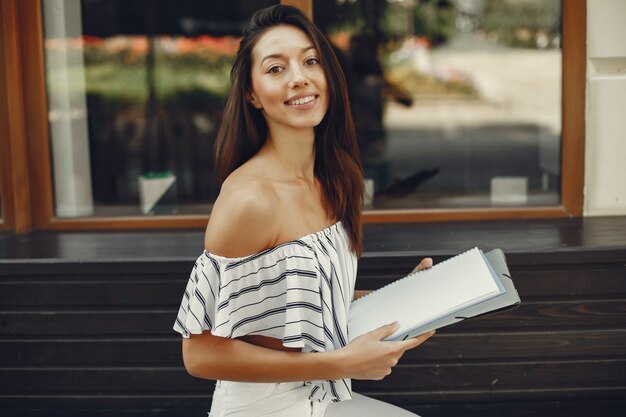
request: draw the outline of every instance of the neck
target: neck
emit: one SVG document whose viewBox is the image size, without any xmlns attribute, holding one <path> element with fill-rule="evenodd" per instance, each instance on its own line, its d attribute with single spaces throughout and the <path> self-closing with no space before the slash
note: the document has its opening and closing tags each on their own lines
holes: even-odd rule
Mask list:
<svg viewBox="0 0 626 417">
<path fill-rule="evenodd" d="M 267 139 L 260 152 L 272 161 L 272 170 L 277 178 L 286 179 L 301 179 L 312 182 L 314 181 L 315 149 L 314 143 L 315 137 L 313 128 L 304 128 L 296 129 L 282 126 L 280 127 L 273 126 L 269 130 Z"/>
</svg>

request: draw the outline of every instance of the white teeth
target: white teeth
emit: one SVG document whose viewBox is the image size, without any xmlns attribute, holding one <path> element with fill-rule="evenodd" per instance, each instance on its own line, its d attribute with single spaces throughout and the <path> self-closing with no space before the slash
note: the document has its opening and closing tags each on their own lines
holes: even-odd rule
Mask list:
<svg viewBox="0 0 626 417">
<path fill-rule="evenodd" d="M 315 96 L 310 96 L 306 97 L 298 99 L 292 101 L 288 101 L 287 104 L 292 105 L 298 105 L 305 104 L 314 100 L 315 98 Z"/>
</svg>

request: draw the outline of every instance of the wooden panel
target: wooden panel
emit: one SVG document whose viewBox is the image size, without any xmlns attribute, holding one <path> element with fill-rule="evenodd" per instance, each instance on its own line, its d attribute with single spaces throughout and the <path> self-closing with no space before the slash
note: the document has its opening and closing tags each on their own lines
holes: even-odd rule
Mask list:
<svg viewBox="0 0 626 417">
<path fill-rule="evenodd" d="M 425 391 L 401 391 L 395 392 L 359 391 L 363 394 L 400 406 L 423 403 L 442 403 L 446 404 L 476 402 L 498 402 L 509 403 L 517 401 L 538 400 L 567 401 L 585 399 L 589 400 L 596 399 L 626 399 L 626 386 L 608 387 L 591 385 L 585 387 L 541 388 L 523 387 L 504 390 L 494 389 L 477 390 L 472 388 L 433 392 Z M 575 413 L 575 409 L 568 407 L 571 413 Z"/>
<path fill-rule="evenodd" d="M 0 304 L 5 308 L 13 306 L 30 307 L 86 307 L 90 308 L 132 306 L 152 306 L 177 307 L 187 282 L 188 267 L 178 273 L 164 274 L 126 274 L 114 277 L 106 274 L 74 274 L 43 276 L 32 275 L 24 276 L 11 276 L 0 278 Z M 516 286 L 524 303 L 536 301 L 565 300 L 578 298 L 598 300 L 607 299 L 626 299 L 626 268 L 596 267 L 582 270 L 566 268 L 555 270 L 542 269 L 512 271 Z M 401 275 L 400 271 L 395 272 L 390 268 L 381 276 L 376 276 L 380 271 L 361 271 L 357 284 L 358 289 L 370 289 L 382 287 Z M 27 293 L 28 297 L 24 299 L 22 295 Z M 593 275 L 593 279 L 589 279 L 589 275 Z"/>
<path fill-rule="evenodd" d="M 445 392 L 461 389 L 500 391 L 504 396 L 509 389 L 535 389 L 595 387 L 614 387 L 623 385 L 626 372 L 626 359 L 598 360 L 491 363 L 406 365 L 398 365 L 382 384 L 377 381 L 353 381 L 355 390 L 364 392 L 374 388 L 379 392 L 417 392 L 440 396 L 445 400 Z M 147 392 L 156 393 L 206 393 L 205 381 L 190 377 L 182 367 L 146 367 L 104 367 L 92 368 L 84 367 L 62 368 L 0 368 L 4 378 L 0 390 L 4 394 L 62 394 L 94 392 L 129 395 Z"/>
<path fill-rule="evenodd" d="M 148 335 L 171 335 L 176 309 L 115 310 L 105 309 L 103 310 L 67 310 L 6 311 L 0 313 L 0 336 L 55 335 L 75 334 L 94 335 L 118 335 L 125 334 Z M 555 329 L 591 329 L 601 326 L 606 329 L 621 329 L 626 327 L 626 300 L 611 300 L 607 301 L 537 302 L 524 303 L 515 310 L 469 320 L 439 330 L 446 333 L 474 332 L 487 330 L 495 331 Z M 54 326 L 49 325 L 52 319 Z"/>
<path fill-rule="evenodd" d="M 477 334 L 457 333 L 448 333 L 440 331 L 419 348 L 406 352 L 402 359 L 402 363 L 441 363 L 453 361 L 471 361 L 475 360 L 488 361 L 499 361 L 513 358 L 522 359 L 552 360 L 556 359 L 600 357 L 626 357 L 626 328 L 616 330 L 601 330 L 569 331 L 555 330 L 540 332 L 504 332 L 500 333 L 486 332 Z"/>
<path fill-rule="evenodd" d="M 535 401 L 526 401 L 514 400 L 503 402 L 496 402 L 502 397 L 498 391 L 494 393 L 492 402 L 474 402 L 469 399 L 473 395 L 465 391 L 451 393 L 456 400 L 443 403 L 435 398 L 429 402 L 401 402 L 407 398 L 400 393 L 368 395 L 391 403 L 396 403 L 423 416 L 433 417 L 426 411 L 435 410 L 441 416 L 501 416 L 512 417 L 516 416 L 585 417 L 600 415 L 604 417 L 623 417 L 623 407 L 626 403 L 626 388 L 593 390 L 589 395 L 583 395 L 577 391 L 565 401 L 562 393 L 557 390 L 541 390 L 536 394 L 547 397 L 550 392 L 555 394 L 553 400 Z M 206 393 L 212 390 L 211 385 L 207 384 L 207 392 L 199 394 L 146 394 L 135 396 L 97 394 L 93 395 L 37 395 L 26 397 L 19 397 L 0 395 L 0 401 L 7 410 L 19 407 L 11 416 L 69 417 L 74 416 L 86 417 L 101 416 L 105 417 L 122 416 L 196 416 L 206 414 L 210 404 L 210 396 Z M 602 398 L 602 390 L 609 392 L 609 398 Z M 465 410 L 472 414 L 458 413 L 458 410 Z M 534 393 L 527 395 L 532 400 Z"/>
<path fill-rule="evenodd" d="M 19 280 L 38 276 L 42 279 L 49 280 L 67 281 L 71 280 L 87 282 L 100 279 L 114 279 L 120 281 L 127 279 L 158 279 L 168 274 L 174 280 L 180 280 L 180 275 L 183 270 L 186 278 L 192 270 L 195 258 L 190 258 L 182 263 L 177 260 L 168 261 L 164 255 L 158 260 L 150 260 L 135 262 L 126 259 L 115 262 L 93 262 L 77 259 L 59 262 L 54 260 L 46 259 L 9 261 L 1 262 L 0 277 Z"/>
<path fill-rule="evenodd" d="M 11 135 L 11 131 L 10 126 L 14 123 L 10 118 L 9 108 L 11 104 L 9 93 L 9 88 L 10 78 L 14 76 L 14 70 L 11 66 L 12 59 L 15 59 L 15 48 L 8 48 L 4 45 L 14 39 L 11 31 L 15 26 L 15 21 L 12 10 L 7 10 L 12 4 L 0 4 L 0 187 L 2 214 L 2 226 L 0 230 L 13 228 L 15 223 L 14 214 L 14 185 L 11 158 L 11 142 L 9 139 Z"/>
<path fill-rule="evenodd" d="M 4 379 L 0 383 L 0 392 L 5 395 L 44 394 L 78 394 L 91 393 L 135 395 L 149 392 L 153 394 L 164 393 L 172 394 L 191 393 L 207 393 L 207 387 L 211 382 L 192 377 L 181 367 L 159 368 L 149 367 L 71 368 L 55 368 L 51 369 L 41 368 L 0 368 Z"/>
<path fill-rule="evenodd" d="M 560 265 L 556 268 L 511 268 L 511 273 L 517 289 L 524 302 L 531 299 L 556 297 L 563 298 L 583 297 L 589 299 L 624 297 L 626 293 L 626 266 L 617 263 L 607 265 L 576 267 L 564 266 Z M 388 284 L 406 274 L 413 267 L 413 262 L 404 266 L 399 262 L 394 264 L 390 263 L 386 269 L 367 269 L 363 266 L 356 283 L 358 289 L 376 289 Z"/>
<path fill-rule="evenodd" d="M 110 310 L 106 309 L 99 311 L 53 311 L 55 310 L 23 312 L 16 311 L 0 313 L 0 336 L 42 336 L 76 334 L 85 335 L 117 335 L 132 334 L 144 336 L 151 335 L 165 335 L 172 334 L 172 328 L 175 318 L 175 310 L 150 310 L 138 311 Z"/>
<path fill-rule="evenodd" d="M 585 94 L 586 84 L 586 41 L 587 35 L 586 0 L 568 0 L 562 2 L 563 14 L 562 36 L 563 42 L 562 75 L 562 152 L 562 202 L 565 210 L 573 216 L 582 216 L 584 199 L 583 193 L 585 165 L 585 108 L 586 98 Z"/>
<path fill-rule="evenodd" d="M 52 340 L 48 339 L 38 340 L 0 340 L 0 366 L 43 366 L 83 366 L 93 365 L 108 366 L 143 365 L 152 364 L 160 366 L 182 366 L 181 347 L 181 338 L 175 336 L 167 338 L 144 338 L 140 339 L 124 338 L 88 338 L 79 334 L 70 339 L 63 338 Z"/>
<path fill-rule="evenodd" d="M 23 80 L 21 70 L 22 61 L 20 43 L 20 29 L 17 9 L 19 4 L 17 0 L 0 1 L 0 162 L 2 182 L 3 213 L 6 224 L 9 228 L 18 232 L 26 232 L 31 230 L 31 216 L 30 183 L 28 167 L 25 121 L 25 110 L 23 98 L 23 93 L 26 87 Z"/>
<path fill-rule="evenodd" d="M 566 217 L 570 214 L 561 206 L 554 207 L 503 208 L 474 208 L 452 209 L 440 208 L 442 209 L 396 210 L 365 210 L 363 214 L 363 219 L 364 223 L 395 223 L 404 222 L 411 223 L 428 222 L 451 221 L 467 221 L 509 219 L 527 219 L 550 218 Z"/>
<path fill-rule="evenodd" d="M 559 256 L 548 260 L 550 264 L 570 255 L 597 251 L 598 247 L 607 248 L 616 246 L 625 249 L 626 229 L 626 218 L 622 216 L 606 217 L 560 219 L 507 220 L 496 220 L 485 222 L 446 222 L 411 224 L 369 224 L 364 226 L 364 243 L 365 253 L 382 252 L 390 256 L 396 251 L 408 256 L 407 250 L 427 254 L 443 254 L 444 249 L 450 255 L 454 255 L 460 250 L 478 246 L 485 250 L 496 247 L 502 248 L 508 256 L 532 254 L 536 256 Z"/>
<path fill-rule="evenodd" d="M 131 216 L 113 217 L 86 218 L 78 219 L 67 219 L 51 218 L 47 229 L 52 230 L 133 230 L 156 229 L 183 229 L 187 228 L 202 229 L 206 227 L 209 217 L 208 215 L 180 215 L 172 216 L 154 215 L 156 216 L 135 217 Z"/>
<path fill-rule="evenodd" d="M 516 417 L 540 416 L 559 417 L 592 416 L 615 417 L 622 417 L 626 404 L 626 399 L 604 400 L 595 400 L 586 399 L 575 401 L 515 402 L 457 404 L 439 404 L 414 406 L 408 405 L 403 407 L 421 416 L 434 417 L 478 417 L 493 416 Z"/>
<path fill-rule="evenodd" d="M 467 320 L 452 327 L 441 329 L 446 332 L 459 332 L 477 329 L 508 330 L 513 328 L 522 329 L 586 328 L 590 329 L 600 327 L 613 329 L 626 327 L 626 300 L 597 301 L 545 302 L 529 302 L 523 303 L 514 310 L 496 314 L 485 317 Z"/>
<path fill-rule="evenodd" d="M 191 402 L 187 396 L 159 396 L 155 398 L 143 396 L 136 398 L 131 398 L 120 396 L 103 400 L 99 398 L 87 399 L 89 398 L 73 397 L 71 399 L 54 397 L 44 399 L 37 397 L 26 401 L 22 400 L 26 407 L 16 408 L 20 403 L 12 398 L 4 399 L 0 395 L 0 401 L 7 405 L 4 409 L 9 417 L 174 417 L 203 417 L 207 415 L 210 405 L 210 398 L 195 398 L 201 396 L 194 396 Z M 44 400 L 53 404 L 53 409 L 42 409 L 40 405 Z"/>
<path fill-rule="evenodd" d="M 0 305 L 4 308 L 21 306 L 21 308 L 38 307 L 84 307 L 93 308 L 131 306 L 165 306 L 169 307 L 176 306 L 180 303 L 186 282 L 165 279 L 155 279 L 149 282 L 142 280 L 115 281 L 107 280 L 79 282 L 63 281 L 12 283 L 0 282 Z M 28 299 L 23 299 L 22 294 L 28 294 Z"/>
<path fill-rule="evenodd" d="M 213 384 L 208 383 L 205 393 L 198 394 L 144 394 L 135 396 L 98 394 L 88 395 L 75 394 L 71 395 L 42 395 L 22 396 L 4 395 L 0 393 L 0 402 L 2 406 L 2 411 L 6 411 L 10 417 L 55 417 L 92 417 L 97 416 L 106 417 L 125 416 L 146 417 L 150 416 L 177 417 L 191 417 L 206 416 L 210 406 L 212 388 Z"/>
<path fill-rule="evenodd" d="M 592 299 L 609 298 L 626 298 L 626 264 L 605 264 L 603 265 L 589 265 L 574 267 L 540 268 L 513 269 L 511 272 L 514 277 L 516 287 L 519 293 L 526 297 L 541 298 L 547 298 L 555 296 Z"/>
<path fill-rule="evenodd" d="M 22 56 L 22 71 L 25 88 L 23 90 L 25 108 L 29 110 L 24 113 L 25 128 L 28 141 L 28 168 L 31 181 L 31 207 L 35 208 L 32 212 L 32 228 L 39 229 L 47 228 L 53 215 L 53 193 L 52 188 L 50 144 L 48 130 L 48 111 L 45 81 L 44 50 L 44 40 L 40 0 L 18 0 L 18 15 L 20 26 L 20 48 Z"/>
<path fill-rule="evenodd" d="M 401 261 L 408 272 L 421 256 L 437 256 L 439 260 L 475 246 L 486 250 L 499 246 L 506 254 L 510 266 L 533 266 L 544 265 L 619 262 L 626 263 L 626 216 L 583 218 L 491 221 L 487 222 L 450 222 L 409 224 L 369 224 L 364 226 L 364 255 L 360 262 L 369 269 L 372 262 L 380 269 L 394 267 Z M 43 271 L 61 261 L 72 264 L 82 263 L 86 271 L 97 271 L 96 267 L 106 268 L 106 262 L 128 261 L 125 265 L 141 262 L 147 263 L 156 262 L 163 266 L 172 261 L 187 262 L 184 266 L 201 254 L 204 228 L 193 230 L 177 230 L 86 232 L 34 232 L 26 237 L 0 233 L 0 263 L 21 263 L 20 270 L 27 274 Z"/>
<path fill-rule="evenodd" d="M 384 384 L 377 384 L 373 381 L 353 381 L 355 391 L 367 391 L 375 387 L 377 392 L 387 392 L 404 391 L 437 393 L 443 391 L 459 389 L 502 391 L 514 389 L 570 388 L 596 386 L 620 386 L 624 384 L 626 372 L 626 360 L 621 359 L 611 360 L 598 360 L 570 361 L 566 360 L 560 361 L 512 362 L 508 363 L 490 362 L 455 363 L 431 365 L 398 365 L 386 379 Z"/>
<path fill-rule="evenodd" d="M 417 349 L 406 352 L 400 364 L 421 363 L 429 363 L 434 364 L 455 361 L 492 360 L 496 361 L 514 358 L 521 359 L 539 359 L 546 360 L 562 358 L 618 357 L 626 355 L 626 329 L 613 330 L 481 333 L 477 334 L 448 334 L 441 332 Z M 91 337 L 78 334 L 54 339 L 22 339 L 0 340 L 0 366 L 86 366 L 90 365 L 113 366 L 158 364 L 160 366 L 181 366 L 181 339 L 176 335 L 152 338 L 124 337 Z"/>
<path fill-rule="evenodd" d="M 473 417 L 496 416 L 516 417 L 539 416 L 562 417 L 589 416 L 622 417 L 626 400 L 587 400 L 580 401 L 570 401 L 566 402 L 558 401 L 489 403 L 449 404 L 420 405 L 416 406 L 407 405 L 403 407 L 419 415 L 431 417 Z M 103 417 L 160 416 L 195 417 L 206 414 L 208 407 L 208 402 L 194 399 L 193 403 L 206 404 L 202 407 L 191 408 L 184 396 L 175 398 L 159 396 L 158 398 L 135 398 L 114 397 L 107 404 L 117 408 L 99 408 L 103 404 L 97 397 L 92 404 L 85 398 L 73 398 L 78 406 L 92 405 L 95 409 L 67 409 L 42 410 L 36 408 L 41 399 L 32 399 L 33 409 L 9 410 L 11 417 Z M 149 414 L 133 408 L 137 406 L 148 408 L 152 407 L 155 403 L 162 405 L 166 401 L 169 406 L 176 404 L 176 409 L 151 409 Z M 50 398 L 49 401 L 67 407 L 67 401 L 63 398 Z"/>
<path fill-rule="evenodd" d="M 410 223 L 448 221 L 521 219 L 538 219 L 568 217 L 570 213 L 561 207 L 544 207 L 546 208 L 490 209 L 450 209 L 428 210 L 404 210 L 364 211 L 363 216 L 364 223 L 376 223 L 405 222 Z M 148 217 L 133 217 L 129 216 L 74 219 L 66 219 L 52 218 L 46 228 L 52 230 L 126 230 L 202 228 L 206 227 L 209 216 L 205 215 L 188 215 L 166 216 L 157 215 Z"/>
</svg>

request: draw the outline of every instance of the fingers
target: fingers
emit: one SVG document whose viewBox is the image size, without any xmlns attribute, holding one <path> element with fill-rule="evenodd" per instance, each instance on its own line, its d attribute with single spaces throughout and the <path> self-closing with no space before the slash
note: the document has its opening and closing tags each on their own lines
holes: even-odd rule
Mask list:
<svg viewBox="0 0 626 417">
<path fill-rule="evenodd" d="M 371 335 L 377 339 L 375 340 L 381 340 L 393 334 L 399 327 L 399 326 L 398 322 L 394 322 L 380 327 L 368 333 Z"/>
<path fill-rule="evenodd" d="M 373 353 L 372 360 L 366 360 L 367 368 L 360 374 L 354 378 L 361 379 L 380 380 L 391 374 L 393 368 L 396 366 L 406 350 L 416 347 L 433 335 L 435 331 L 433 331 L 423 334 L 411 339 L 403 341 L 382 341 L 375 343 L 371 339 L 367 342 L 365 338 L 361 341 L 366 343 L 360 345 L 367 346 L 367 353 Z M 357 338 L 370 337 L 375 337 L 378 341 L 394 333 L 400 326 L 395 322 L 378 328 Z M 361 353 L 358 357 L 362 357 Z"/>
<path fill-rule="evenodd" d="M 433 262 L 432 258 L 425 258 L 421 260 L 420 264 L 419 264 L 414 268 L 412 272 L 416 272 L 422 270 L 432 267 L 433 263 Z"/>
<path fill-rule="evenodd" d="M 396 343 L 401 344 L 400 347 L 401 349 L 406 350 L 414 348 L 420 345 L 435 334 L 435 330 L 431 330 L 433 331 L 428 332 L 407 340 L 403 341 L 393 342 Z"/>
<path fill-rule="evenodd" d="M 434 335 L 436 332 L 436 330 L 432 330 L 428 332 L 415 337 L 414 339 L 418 341 L 419 343 L 417 344 L 420 344 L 424 342 Z"/>
</svg>

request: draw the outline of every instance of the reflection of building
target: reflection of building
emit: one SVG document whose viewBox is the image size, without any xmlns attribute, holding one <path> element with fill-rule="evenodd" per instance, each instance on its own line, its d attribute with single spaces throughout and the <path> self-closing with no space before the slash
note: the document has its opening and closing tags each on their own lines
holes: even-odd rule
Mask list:
<svg viewBox="0 0 626 417">
<path fill-rule="evenodd" d="M 622 1 L 588 2 L 588 16 L 583 15 L 580 1 L 564 3 L 562 136 L 561 201 L 553 206 L 523 207 L 481 207 L 469 209 L 458 202 L 468 200 L 466 195 L 444 195 L 447 206 L 369 211 L 365 228 L 366 255 L 360 263 L 359 288 L 377 288 L 408 271 L 420 256 L 435 256 L 436 263 L 470 246 L 504 247 L 524 303 L 519 310 L 441 331 L 441 338 L 404 358 L 402 373 L 377 383 L 355 382 L 355 389 L 370 392 L 428 416 L 433 409 L 455 415 L 460 408 L 503 415 L 512 405 L 525 414 L 622 415 L 624 407 L 624 289 L 626 191 L 623 186 L 625 144 L 620 133 L 626 130 L 622 114 L 626 93 L 619 67 L 626 54 L 618 40 L 626 36 L 619 18 L 626 13 Z M 0 2 L 0 171 L 4 232 L 0 234 L 0 337 L 0 401 L 3 412 L 24 415 L 74 408 L 73 414 L 93 415 L 91 408 L 135 410 L 206 408 L 211 384 L 189 378 L 181 368 L 179 340 L 168 330 L 190 262 L 201 246 L 211 196 L 198 194 L 218 185 L 209 170 L 203 171 L 203 153 L 209 150 L 208 137 L 218 121 L 194 93 L 183 97 L 195 113 L 171 101 L 156 117 L 167 154 L 180 170 L 180 191 L 202 198 L 189 208 L 190 215 L 131 217 L 127 207 L 112 205 L 120 214 L 65 220 L 54 210 L 56 161 L 49 139 L 57 115 L 48 100 L 59 96 L 47 92 L 41 9 L 36 1 L 7 0 Z M 70 133 L 102 118 L 105 128 L 89 132 L 90 183 L 76 166 L 67 177 L 94 185 L 125 178 L 100 199 L 114 203 L 131 198 L 133 183 L 126 180 L 140 171 L 141 141 L 146 139 L 145 108 L 139 105 L 113 110 L 87 94 L 88 115 L 70 112 L 83 126 L 68 126 Z M 407 128 L 402 156 L 413 163 L 437 159 L 423 150 Z M 520 135 L 508 144 L 523 144 L 553 134 L 519 124 Z M 441 132 L 423 129 L 422 133 L 449 154 L 453 151 Z M 499 134 L 502 126 L 485 124 L 472 135 Z M 522 154 L 514 152 L 509 168 L 519 168 Z M 495 169 L 487 160 L 473 178 Z M 228 24 L 207 26 L 206 22 L 189 26 L 223 30 Z M 438 117 L 434 111 L 419 116 L 424 124 Z M 468 159 L 457 160 L 461 183 Z M 117 171 L 115 164 L 133 156 L 134 162 Z M 476 148 L 461 148 L 469 157 L 476 156 Z M 101 147 L 106 140 L 117 141 L 114 147 Z M 145 86 L 144 78 L 129 87 Z M 60 129 L 60 141 L 70 137 Z M 167 2 L 169 8 L 186 2 Z"/>
<path fill-rule="evenodd" d="M 477 28 L 477 17 L 484 12 L 485 4 L 485 0 L 455 0 L 454 3 L 459 13 L 455 21 L 455 24 L 458 29 L 464 32 L 470 32 Z"/>
</svg>

